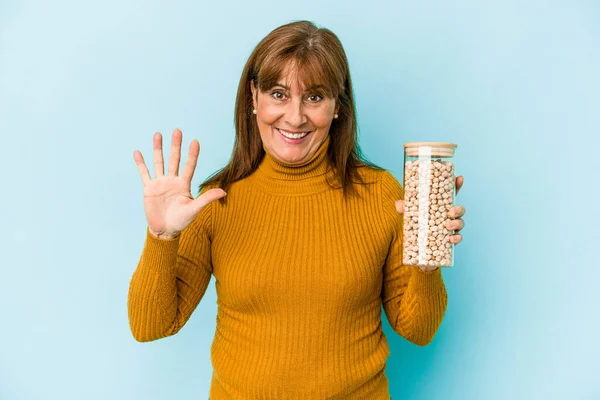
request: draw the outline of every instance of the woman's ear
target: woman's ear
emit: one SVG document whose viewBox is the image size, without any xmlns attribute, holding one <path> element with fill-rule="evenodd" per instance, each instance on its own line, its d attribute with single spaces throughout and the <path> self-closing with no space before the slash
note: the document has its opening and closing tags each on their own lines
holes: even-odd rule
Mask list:
<svg viewBox="0 0 600 400">
<path fill-rule="evenodd" d="M 254 85 L 254 81 L 252 79 L 250 82 L 250 88 L 252 93 L 252 97 L 253 105 L 254 109 L 256 109 L 257 105 L 256 95 L 257 89 Z"/>
</svg>

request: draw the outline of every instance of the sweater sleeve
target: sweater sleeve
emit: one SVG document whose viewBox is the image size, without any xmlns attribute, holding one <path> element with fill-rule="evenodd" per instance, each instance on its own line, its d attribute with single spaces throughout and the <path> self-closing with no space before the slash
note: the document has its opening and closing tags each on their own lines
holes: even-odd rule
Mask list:
<svg viewBox="0 0 600 400">
<path fill-rule="evenodd" d="M 401 186 L 394 176 L 388 171 L 384 171 L 381 175 L 381 195 L 384 220 L 388 226 L 392 226 L 393 233 L 383 272 L 382 302 L 385 314 L 394 331 L 412 343 L 422 346 L 429 344 L 435 335 L 442 321 L 447 305 L 447 295 L 440 268 L 431 272 L 425 272 L 418 267 L 402 265 L 403 230 L 403 215 L 399 214 L 395 207 L 395 200 L 404 199 L 404 192 Z"/>
<path fill-rule="evenodd" d="M 151 234 L 147 227 L 144 247 L 136 269 L 130 281 L 128 300 L 128 313 L 130 328 L 135 339 L 140 342 L 147 342 L 176 334 L 186 323 L 204 295 L 212 275 L 211 252 L 211 202 L 203 208 L 189 226 L 185 228 L 176 239 L 158 239 Z"/>
</svg>

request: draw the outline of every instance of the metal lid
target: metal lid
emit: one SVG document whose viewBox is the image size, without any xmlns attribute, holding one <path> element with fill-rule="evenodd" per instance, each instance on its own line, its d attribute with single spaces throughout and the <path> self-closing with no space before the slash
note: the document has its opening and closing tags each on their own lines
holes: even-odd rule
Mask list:
<svg viewBox="0 0 600 400">
<path fill-rule="evenodd" d="M 407 156 L 416 157 L 420 156 L 439 157 L 453 157 L 454 155 L 455 148 L 457 148 L 457 144 L 450 143 L 446 142 L 408 142 L 404 144 L 405 152 Z"/>
</svg>

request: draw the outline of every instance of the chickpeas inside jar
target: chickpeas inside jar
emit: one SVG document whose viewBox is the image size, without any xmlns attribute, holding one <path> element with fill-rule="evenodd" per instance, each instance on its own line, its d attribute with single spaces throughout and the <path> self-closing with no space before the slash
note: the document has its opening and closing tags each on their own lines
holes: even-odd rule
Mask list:
<svg viewBox="0 0 600 400">
<path fill-rule="evenodd" d="M 452 218 L 448 217 L 449 210 L 454 206 L 455 196 L 455 167 L 453 159 L 456 144 L 441 142 L 410 142 L 404 144 L 404 189 L 403 264 L 412 266 L 449 267 L 454 265 L 454 244 L 449 241 L 453 231 L 446 229 L 446 223 Z"/>
</svg>

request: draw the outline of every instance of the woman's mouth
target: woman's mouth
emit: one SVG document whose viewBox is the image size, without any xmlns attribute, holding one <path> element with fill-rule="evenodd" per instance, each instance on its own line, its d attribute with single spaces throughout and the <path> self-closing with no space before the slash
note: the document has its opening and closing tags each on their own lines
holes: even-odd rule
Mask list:
<svg viewBox="0 0 600 400">
<path fill-rule="evenodd" d="M 312 133 L 312 131 L 308 131 L 299 133 L 293 133 L 282 130 L 278 128 L 276 128 L 276 129 L 280 135 L 286 142 L 291 143 L 300 143 L 308 136 Z"/>
</svg>

